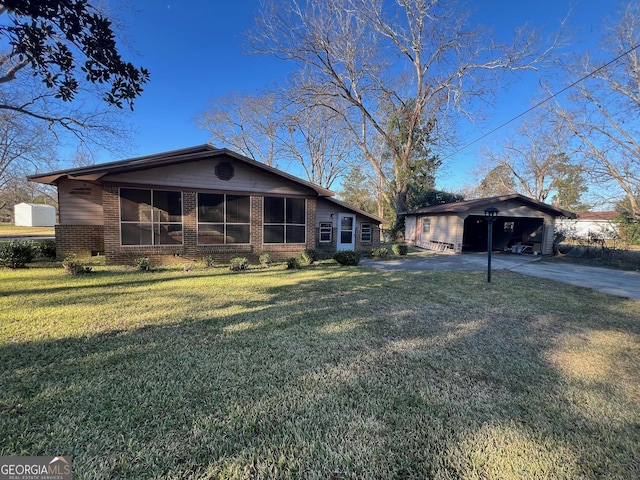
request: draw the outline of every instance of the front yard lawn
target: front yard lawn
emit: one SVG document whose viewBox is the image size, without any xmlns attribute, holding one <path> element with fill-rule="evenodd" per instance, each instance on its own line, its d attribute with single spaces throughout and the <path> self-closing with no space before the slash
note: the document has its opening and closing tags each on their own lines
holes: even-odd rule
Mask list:
<svg viewBox="0 0 640 480">
<path fill-rule="evenodd" d="M 640 303 L 572 286 L 496 270 L 492 284 L 486 284 L 484 272 L 383 272 L 363 267 L 347 268 L 328 264 L 291 271 L 278 268 L 234 274 L 223 268 L 140 272 L 122 267 L 95 267 L 93 274 L 70 277 L 59 267 L 41 264 L 22 270 L 0 269 L 0 455 L 72 455 L 74 478 L 303 478 L 308 479 L 377 478 L 495 479 L 640 478 Z"/>
<path fill-rule="evenodd" d="M 22 227 L 7 223 L 0 223 L 0 239 L 10 237 L 10 238 L 17 237 L 44 236 L 54 237 L 55 231 L 54 227 Z"/>
</svg>

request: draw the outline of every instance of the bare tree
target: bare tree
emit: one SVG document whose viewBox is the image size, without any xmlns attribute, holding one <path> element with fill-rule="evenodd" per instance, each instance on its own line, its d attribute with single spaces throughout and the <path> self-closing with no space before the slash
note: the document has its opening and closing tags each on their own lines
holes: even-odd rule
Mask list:
<svg viewBox="0 0 640 480">
<path fill-rule="evenodd" d="M 25 201 L 34 201 L 38 196 L 50 194 L 46 189 L 35 189 L 35 184 L 29 186 L 25 180 L 26 175 L 40 169 L 52 167 L 56 161 L 56 145 L 54 139 L 49 135 L 45 126 L 35 120 L 10 110 L 0 111 L 0 215 L 13 216 L 13 205 Z"/>
<path fill-rule="evenodd" d="M 277 96 L 272 92 L 266 91 L 259 94 L 245 94 L 233 93 L 223 96 L 210 99 L 208 106 L 195 120 L 198 125 L 209 132 L 214 144 L 230 148 L 254 160 L 263 162 L 270 166 L 276 166 L 278 140 L 284 133 L 285 128 L 281 121 L 283 107 L 279 104 Z"/>
<path fill-rule="evenodd" d="M 640 219 L 640 205 L 637 200 L 640 189 L 640 124 L 636 121 L 640 116 L 640 4 L 630 1 L 621 11 L 618 21 L 608 23 L 611 27 L 605 28 L 599 52 L 587 54 L 569 71 L 574 79 L 584 78 L 573 90 L 567 102 L 557 101 L 555 111 L 560 121 L 567 124 L 575 136 L 575 148 L 581 153 L 583 165 L 589 172 L 593 180 L 601 187 L 608 188 L 607 195 L 611 198 L 611 186 L 623 192 L 632 213 Z"/>
<path fill-rule="evenodd" d="M 330 109 L 321 105 L 310 106 L 297 103 L 299 98 L 296 89 L 283 87 L 278 91 L 266 91 L 260 94 L 234 94 L 212 99 L 206 110 L 197 117 L 196 123 L 209 132 L 215 144 L 233 149 L 255 160 L 274 166 L 278 163 L 289 162 L 299 166 L 309 181 L 328 188 L 344 173 L 354 158 L 352 145 L 345 133 L 341 115 L 336 114 L 337 107 Z"/>
<path fill-rule="evenodd" d="M 29 172 L 37 171 L 42 167 L 51 167 L 55 162 L 56 157 L 55 150 L 55 144 L 44 125 L 32 119 L 27 118 L 14 111 L 0 110 L 0 189 L 5 188 L 16 176 L 22 176 Z"/>
<path fill-rule="evenodd" d="M 567 132 L 561 124 L 546 121 L 544 113 L 531 118 L 523 124 L 509 141 L 499 144 L 494 148 L 483 152 L 486 161 L 476 170 L 481 180 L 477 188 L 479 195 L 497 195 L 511 193 L 519 193 L 542 202 L 552 203 L 557 206 L 568 209 L 584 209 L 580 196 L 587 191 L 584 168 L 567 153 L 569 142 Z M 484 175 L 479 174 L 484 171 Z"/>
<path fill-rule="evenodd" d="M 396 212 L 405 211 L 408 172 L 417 146 L 423 143 L 426 134 L 443 142 L 454 114 L 469 113 L 470 100 L 481 97 L 485 98 L 499 71 L 535 68 L 548 52 L 537 49 L 535 35 L 519 35 L 510 45 L 498 45 L 480 29 L 470 28 L 469 16 L 454 1 L 402 0 L 393 3 L 379 0 L 297 0 L 286 2 L 270 0 L 256 19 L 257 29 L 249 33 L 253 50 L 298 63 L 310 80 L 305 85 L 308 100 L 331 108 L 337 98 L 348 104 L 349 108 L 336 112 L 344 117 L 344 123 L 386 187 L 385 196 Z M 405 134 L 401 141 L 388 128 L 387 119 L 390 111 L 403 116 Z M 392 151 L 391 167 L 385 164 L 372 146 L 379 143 L 379 139 Z"/>
<path fill-rule="evenodd" d="M 354 158 L 351 144 L 345 136 L 341 121 L 343 119 L 332 110 L 322 106 L 299 108 L 293 107 L 285 120 L 287 125 L 287 134 L 282 140 L 282 150 L 284 158 L 292 158 L 302 167 L 308 180 L 329 189 L 336 180 L 346 172 L 350 165 L 350 160 Z"/>
</svg>

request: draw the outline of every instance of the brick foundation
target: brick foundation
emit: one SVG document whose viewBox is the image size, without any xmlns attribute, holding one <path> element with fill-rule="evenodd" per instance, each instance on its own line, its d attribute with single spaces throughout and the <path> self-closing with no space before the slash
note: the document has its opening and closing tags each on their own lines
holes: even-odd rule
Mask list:
<svg viewBox="0 0 640 480">
<path fill-rule="evenodd" d="M 57 258 L 61 259 L 70 254 L 75 254 L 79 256 L 88 256 L 98 254 L 103 254 L 105 250 L 104 243 L 104 228 L 100 225 L 55 225 L 56 249 L 56 254 Z"/>
</svg>

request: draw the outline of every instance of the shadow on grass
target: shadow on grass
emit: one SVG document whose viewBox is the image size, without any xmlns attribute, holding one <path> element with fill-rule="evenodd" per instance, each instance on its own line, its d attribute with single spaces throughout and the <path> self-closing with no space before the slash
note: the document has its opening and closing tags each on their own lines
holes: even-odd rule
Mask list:
<svg viewBox="0 0 640 480">
<path fill-rule="evenodd" d="M 525 289 L 527 278 L 501 271 L 489 286 L 481 273 L 425 272 L 405 273 L 333 268 L 310 277 L 304 272 L 259 273 L 250 273 L 247 282 L 264 278 L 258 299 L 242 303 L 241 292 L 179 287 L 183 273 L 106 283 L 123 285 L 99 301 L 116 303 L 125 290 L 142 285 L 172 286 L 182 302 L 163 323 L 72 338 L 1 345 L 0 352 L 4 372 L 0 385 L 0 455 L 73 455 L 76 478 L 109 477 L 224 478 L 536 478 L 635 478 L 639 467 L 640 420 L 638 416 L 638 304 L 571 286 L 541 281 L 542 289 Z M 595 363 L 593 344 L 608 352 L 590 375 L 581 375 L 581 362 Z M 223 298 L 209 308 L 201 307 L 213 295 Z M 206 281 L 198 272 L 193 281 Z"/>
</svg>

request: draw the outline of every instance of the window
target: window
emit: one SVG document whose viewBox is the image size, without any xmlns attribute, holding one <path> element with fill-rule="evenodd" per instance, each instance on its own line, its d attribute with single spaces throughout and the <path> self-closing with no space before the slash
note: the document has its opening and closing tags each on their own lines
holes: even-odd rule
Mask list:
<svg viewBox="0 0 640 480">
<path fill-rule="evenodd" d="M 332 241 L 333 226 L 331 222 L 320 222 L 319 233 L 319 243 L 331 243 Z"/>
<path fill-rule="evenodd" d="M 370 243 L 372 240 L 372 228 L 371 224 L 362 224 L 361 227 L 361 242 L 364 243 Z"/>
<path fill-rule="evenodd" d="M 198 193 L 198 244 L 245 244 L 250 243 L 250 196 Z"/>
<path fill-rule="evenodd" d="M 504 223 L 504 231 L 507 232 L 513 232 L 514 230 L 514 222 L 512 221 L 508 221 Z"/>
<path fill-rule="evenodd" d="M 423 218 L 422 221 L 422 232 L 423 234 L 427 234 L 430 233 L 430 226 L 431 222 L 430 219 Z"/>
<path fill-rule="evenodd" d="M 263 215 L 264 227 L 263 243 L 306 243 L 306 199 L 275 197 L 264 197 Z"/>
<path fill-rule="evenodd" d="M 121 245 L 182 245 L 182 193 L 177 191 L 120 188 L 120 197 Z"/>
</svg>

